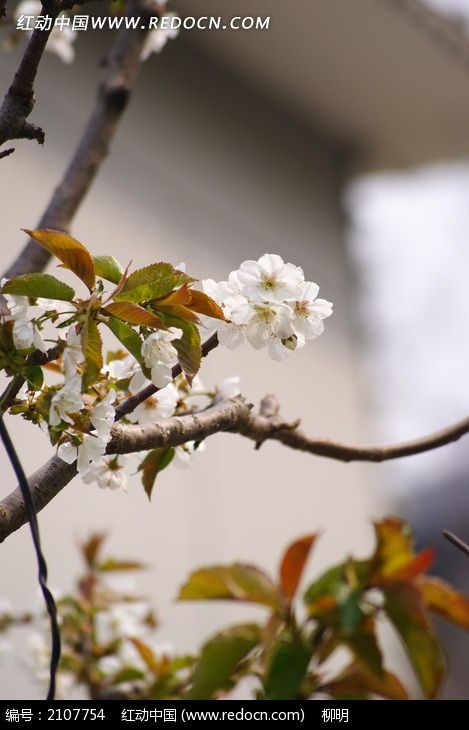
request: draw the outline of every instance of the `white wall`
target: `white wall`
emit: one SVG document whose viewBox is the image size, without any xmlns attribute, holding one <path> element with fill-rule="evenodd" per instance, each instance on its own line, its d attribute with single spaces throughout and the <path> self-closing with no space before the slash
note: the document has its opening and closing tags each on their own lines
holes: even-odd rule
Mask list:
<svg viewBox="0 0 469 730">
<path fill-rule="evenodd" d="M 135 267 L 155 260 L 186 261 L 191 274 L 222 279 L 243 260 L 273 251 L 304 267 L 307 277 L 320 282 L 322 295 L 334 301 L 337 313 L 327 323 L 325 336 L 282 365 L 248 348 L 232 353 L 219 349 L 205 362 L 201 376 L 210 385 L 236 373 L 241 376 L 245 395 L 257 403 L 266 392 L 276 392 L 286 417 L 302 417 L 304 428 L 311 433 L 357 441 L 366 440 L 355 349 L 350 280 L 341 243 L 338 176 L 331 149 L 311 131 L 296 124 L 287 111 L 265 102 L 261 89 L 244 90 L 229 76 L 196 57 L 179 42 L 158 58 L 150 60 L 108 162 L 72 228 L 75 235 L 97 253 L 112 253 L 125 264 L 132 258 Z M 335 463 L 292 452 L 277 444 L 266 444 L 256 453 L 250 442 L 230 435 L 218 435 L 207 442 L 207 450 L 187 473 L 171 468 L 161 476 L 150 505 L 137 480 L 133 480 L 128 494 L 104 492 L 74 480 L 39 517 L 52 585 L 69 589 L 79 566 L 75 544 L 92 530 L 111 529 L 109 545 L 114 554 L 145 559 L 152 567 L 141 580 L 141 590 L 153 595 L 162 623 L 161 635 L 183 649 L 194 649 L 202 638 L 224 622 L 255 614 L 255 610 L 201 605 L 174 606 L 176 589 L 191 568 L 202 564 L 238 560 L 256 561 L 273 571 L 283 546 L 298 535 L 321 528 L 323 535 L 308 574 L 312 576 L 327 562 L 343 557 L 347 551 L 368 549 L 372 538 L 367 517 L 382 510 L 379 494 L 379 467 Z M 77 65 L 68 69 L 49 56 L 41 71 L 33 120 L 46 126 L 46 147 L 19 141 L 15 155 L 0 162 L 2 213 L 2 263 L 13 258 L 23 242 L 20 227 L 33 227 L 71 151 L 91 105 L 97 78 L 96 49 L 86 49 L 86 40 L 80 36 Z M 29 607 L 34 593 L 36 572 L 28 529 L 24 528 L 1 545 L 2 594 L 20 608 Z M 27 471 L 35 469 L 51 452 L 40 431 L 15 419 L 10 426 Z M 26 673 L 6 655 L 0 661 L 0 697 L 7 698 L 33 697 Z M 19 56 L 17 52 L 0 60 L 0 85 L 5 89 Z M 2 496 L 15 484 L 5 458 L 1 453 Z"/>
</svg>

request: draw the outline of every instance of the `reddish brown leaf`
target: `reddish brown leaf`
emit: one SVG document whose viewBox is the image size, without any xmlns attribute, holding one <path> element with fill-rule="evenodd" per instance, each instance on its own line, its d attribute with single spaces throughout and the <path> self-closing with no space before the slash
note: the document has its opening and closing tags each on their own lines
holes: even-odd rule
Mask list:
<svg viewBox="0 0 469 730">
<path fill-rule="evenodd" d="M 95 566 L 102 546 L 107 537 L 107 533 L 96 533 L 91 535 L 89 539 L 84 543 L 81 544 L 81 551 L 88 566 L 91 568 Z"/>
<path fill-rule="evenodd" d="M 429 576 L 419 578 L 418 585 L 421 591 L 424 603 L 428 609 L 438 614 L 449 621 L 469 630 L 469 599 L 444 581 L 438 578 Z"/>
<path fill-rule="evenodd" d="M 290 601 L 293 597 L 301 579 L 304 568 L 312 547 L 316 539 L 316 535 L 312 534 L 297 540 L 289 546 L 283 556 L 280 567 L 280 585 L 283 593 Z"/>
<path fill-rule="evenodd" d="M 77 240 L 64 232 L 50 229 L 45 229 L 33 230 L 23 229 L 27 234 L 35 240 L 48 251 L 59 259 L 65 267 L 74 272 L 86 285 L 91 292 L 95 285 L 95 269 L 93 259 L 87 248 Z"/>
<path fill-rule="evenodd" d="M 106 309 L 108 312 L 119 319 L 131 324 L 160 329 L 167 329 L 164 321 L 144 308 L 137 304 L 129 301 L 120 301 L 107 304 Z"/>
<path fill-rule="evenodd" d="M 141 658 L 145 664 L 148 670 L 153 673 L 158 673 L 159 663 L 152 650 L 148 645 L 141 640 L 137 638 L 128 637 L 138 652 Z"/>
<path fill-rule="evenodd" d="M 226 320 L 223 310 L 214 300 L 203 292 L 191 289 L 190 291 L 191 295 L 191 300 L 189 306 L 190 309 L 201 314 L 224 321 Z"/>
<path fill-rule="evenodd" d="M 428 570 L 432 565 L 434 558 L 434 549 L 430 547 L 421 552 L 392 572 L 388 572 L 385 576 L 374 578 L 374 584 L 378 585 L 393 581 L 412 580 Z"/>
<path fill-rule="evenodd" d="M 342 671 L 340 675 L 335 679 L 325 684 L 318 688 L 320 692 L 324 692 L 336 699 L 361 698 L 366 698 L 371 694 L 389 699 L 400 700 L 405 700 L 409 699 L 408 693 L 400 681 L 393 673 L 385 671 L 382 677 L 378 678 L 356 663 L 352 663 Z"/>
<path fill-rule="evenodd" d="M 188 305 L 191 301 L 192 297 L 192 293 L 188 286 L 187 282 L 178 289 L 172 292 L 168 295 L 159 299 L 156 299 L 151 302 L 155 308 L 164 307 L 171 305 Z"/>
</svg>

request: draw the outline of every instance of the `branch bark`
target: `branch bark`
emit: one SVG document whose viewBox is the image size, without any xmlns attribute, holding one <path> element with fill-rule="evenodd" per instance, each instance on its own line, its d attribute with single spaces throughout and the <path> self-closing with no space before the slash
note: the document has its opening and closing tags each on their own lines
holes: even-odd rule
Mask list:
<svg viewBox="0 0 469 730">
<path fill-rule="evenodd" d="M 262 401 L 259 415 L 254 414 L 250 405 L 241 398 L 218 402 L 202 412 L 166 419 L 151 425 L 143 426 L 116 424 L 113 428 L 113 437 L 108 446 L 108 454 L 121 454 L 137 452 L 160 447 L 172 447 L 191 441 L 200 441 L 216 433 L 222 432 L 239 434 L 255 442 L 257 447 L 269 440 L 277 441 L 293 449 L 345 462 L 357 461 L 368 462 L 380 462 L 430 451 L 457 440 L 469 432 L 469 418 L 443 430 L 419 439 L 399 444 L 370 447 L 357 446 L 329 440 L 309 437 L 298 428 L 298 421 L 290 423 L 278 418 L 278 406 L 274 396 L 268 396 Z M 31 492 L 38 511 L 45 507 L 77 473 L 75 466 L 67 464 L 57 457 L 54 457 L 30 477 Z M 0 502 L 0 543 L 26 522 L 27 517 L 19 488 Z"/>
<path fill-rule="evenodd" d="M 141 66 L 140 56 L 148 31 L 141 28 L 127 30 L 123 27 L 118 33 L 106 63 L 106 71 L 98 92 L 96 104 L 87 124 L 82 137 L 61 181 L 57 187 L 47 208 L 39 222 L 38 228 L 52 228 L 67 231 L 80 205 L 91 186 L 101 165 L 107 156 L 121 118 L 127 105 Z M 50 260 L 50 254 L 30 238 L 16 259 L 4 273 L 4 277 L 11 278 L 20 274 L 42 271 Z M 149 0 L 130 0 L 128 4 L 128 15 L 142 18 L 155 13 L 155 5 Z"/>
<path fill-rule="evenodd" d="M 56 18 L 59 12 L 59 5 L 53 0 L 43 0 L 41 14 L 52 18 L 51 27 L 47 30 L 34 30 L 31 35 L 28 44 L 12 83 L 7 92 L 0 108 L 0 145 L 9 140 L 18 139 L 36 139 L 40 144 L 44 144 L 44 133 L 41 128 L 27 121 L 34 107 L 35 102 L 34 93 L 34 84 L 39 64 L 46 46 Z"/>
</svg>

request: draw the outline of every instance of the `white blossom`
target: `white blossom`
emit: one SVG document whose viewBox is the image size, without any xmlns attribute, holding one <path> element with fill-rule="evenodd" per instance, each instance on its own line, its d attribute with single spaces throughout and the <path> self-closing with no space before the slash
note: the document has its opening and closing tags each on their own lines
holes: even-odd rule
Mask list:
<svg viewBox="0 0 469 730">
<path fill-rule="evenodd" d="M 11 316 L 14 320 L 27 318 L 27 316 L 29 305 L 28 297 L 16 295 L 12 295 L 5 293 L 4 296 L 7 306 Z M 4 278 L 1 281 L 2 289 L 7 282 L 8 279 Z"/>
<path fill-rule="evenodd" d="M 65 63 L 71 63 L 75 57 L 75 53 L 73 44 L 76 39 L 77 31 L 73 30 L 68 25 L 64 25 L 61 29 L 58 25 L 53 27 L 49 36 L 45 49 L 50 52 L 54 53 Z M 42 11 L 42 4 L 37 0 L 24 0 L 18 4 L 15 10 L 14 17 L 15 21 L 19 20 L 20 16 L 40 16 Z M 58 19 L 68 16 L 64 13 L 60 13 Z M 31 34 L 33 30 L 27 30 L 27 35 Z"/>
<path fill-rule="evenodd" d="M 144 619 L 151 613 L 151 607 L 146 601 L 130 601 L 115 603 L 105 610 L 96 612 L 95 623 L 97 642 L 104 644 L 126 637 L 139 638 L 149 631 Z"/>
<path fill-rule="evenodd" d="M 158 391 L 155 395 L 151 396 L 137 406 L 134 410 L 128 417 L 130 421 L 137 422 L 141 425 L 152 423 L 159 420 L 170 417 L 175 413 L 179 397 L 178 391 L 172 382 Z M 141 387 L 145 387 L 145 380 L 148 385 L 149 381 L 145 379 L 144 383 L 135 391 L 130 392 L 138 392 Z M 134 386 L 139 381 L 134 380 Z"/>
<path fill-rule="evenodd" d="M 15 319 L 12 332 L 14 345 L 16 349 L 21 350 L 29 349 L 34 347 L 42 352 L 46 352 L 46 346 L 39 331 L 33 322 L 26 319 Z"/>
<path fill-rule="evenodd" d="M 293 318 L 292 323 L 294 331 L 297 335 L 301 335 L 307 340 L 311 340 L 322 334 L 324 330 L 324 325 L 323 320 L 333 314 L 333 307 L 332 303 L 326 300 L 316 298 L 320 288 L 315 283 L 309 282 L 305 282 L 302 287 L 301 291 L 298 298 L 290 303 L 293 310 Z"/>
<path fill-rule="evenodd" d="M 227 281 L 217 282 L 210 279 L 202 281 L 203 291 L 220 305 L 228 321 L 217 323 L 218 341 L 229 349 L 234 349 L 243 343 L 245 339 L 256 349 L 266 348 L 269 355 L 275 360 L 284 360 L 289 352 L 303 347 L 307 341 L 320 335 L 324 329 L 323 320 L 332 314 L 332 303 L 316 297 L 320 288 L 314 283 L 305 281 L 303 269 L 285 261 L 276 254 L 265 254 L 256 261 L 244 261 L 238 270 L 231 272 Z"/>
<path fill-rule="evenodd" d="M 145 62 L 152 53 L 160 53 L 161 51 L 168 41 L 176 38 L 179 32 L 178 28 L 171 27 L 172 19 L 179 17 L 174 13 L 166 13 L 161 16 L 158 27 L 151 30 L 146 39 L 141 54 L 141 60 Z"/>
<path fill-rule="evenodd" d="M 231 376 L 233 377 L 226 378 L 221 384 L 218 389 L 218 394 L 224 399 L 228 399 L 233 398 L 241 394 L 240 385 L 240 376 Z"/>
<path fill-rule="evenodd" d="M 82 349 L 80 332 L 78 333 L 75 325 L 71 325 L 67 333 L 66 340 L 66 345 L 62 357 L 62 368 L 64 373 L 67 378 L 76 375 L 78 366 L 84 361 L 84 355 Z"/>
<path fill-rule="evenodd" d="M 81 379 L 77 374 L 66 379 L 64 384 L 53 396 L 51 401 L 49 417 L 49 424 L 52 426 L 57 426 L 63 421 L 73 425 L 73 420 L 69 415 L 77 413 L 83 408 L 82 388 Z"/>
<path fill-rule="evenodd" d="M 287 348 L 283 347 L 282 340 L 286 340 L 294 334 L 292 326 L 292 311 L 286 304 L 273 302 L 249 302 L 240 306 L 233 314 L 233 319 L 236 324 L 246 324 L 246 337 L 249 343 L 256 349 L 267 347 L 270 356 L 274 359 L 281 359 L 288 354 Z"/>
<path fill-rule="evenodd" d="M 90 464 L 104 456 L 106 450 L 107 442 L 98 436 L 95 436 L 91 434 L 85 434 L 81 444 L 78 448 L 78 454 L 77 469 L 80 474 L 89 470 Z"/>
<path fill-rule="evenodd" d="M 29 302 L 28 297 L 17 295 L 4 294 L 8 310 L 14 322 L 12 331 L 13 343 L 16 349 L 23 350 L 32 348 L 33 346 L 43 352 L 46 352 L 46 347 L 38 329 L 34 323 L 29 317 Z M 1 281 L 2 288 L 8 280 L 4 277 Z"/>
<path fill-rule="evenodd" d="M 175 453 L 173 461 L 174 465 L 182 469 L 188 468 L 194 459 L 196 454 L 196 453 L 205 451 L 205 442 L 199 443 L 196 448 L 196 441 L 189 441 L 181 445 L 175 447 Z"/>
<path fill-rule="evenodd" d="M 78 446 L 71 442 L 66 442 L 60 445 L 58 449 L 57 454 L 61 459 L 67 463 L 72 464 L 77 460 L 77 470 L 82 476 L 88 472 L 92 463 L 97 461 L 105 455 L 107 442 L 98 436 L 91 434 L 86 434 L 82 436 L 82 441 Z"/>
<path fill-rule="evenodd" d="M 135 359 L 130 354 L 122 358 L 117 358 L 106 364 L 103 369 L 112 379 L 119 380 L 126 379 L 132 376 L 136 372 L 138 365 Z"/>
<path fill-rule="evenodd" d="M 147 367 L 151 369 L 151 380 L 156 387 L 162 388 L 172 381 L 172 367 L 175 363 L 177 359 L 177 352 L 171 342 L 182 337 L 182 329 L 171 327 L 168 331 L 160 330 L 149 335 L 142 345 L 142 356 Z"/>
<path fill-rule="evenodd" d="M 268 301 L 281 302 L 287 299 L 295 299 L 304 281 L 304 274 L 302 269 L 290 263 L 285 264 L 282 258 L 275 254 L 265 254 L 256 261 L 249 260 L 242 263 L 236 274 L 236 278 L 240 285 L 240 293 L 247 297 L 250 301 Z"/>
<path fill-rule="evenodd" d="M 243 323 L 237 324 L 232 321 L 233 312 L 241 306 L 248 303 L 248 299 L 240 294 L 237 280 L 235 279 L 236 272 L 230 273 L 230 281 L 215 282 L 211 279 L 203 280 L 202 285 L 204 293 L 211 297 L 214 301 L 220 305 L 228 322 L 217 322 L 217 331 L 219 343 L 231 350 L 234 350 L 243 344 L 245 340 L 246 325 Z"/>
<path fill-rule="evenodd" d="M 90 420 L 96 431 L 99 438 L 107 442 L 111 439 L 111 429 L 115 419 L 115 410 L 113 405 L 116 395 L 115 390 L 110 390 L 104 398 L 94 407 L 90 413 Z"/>
<path fill-rule="evenodd" d="M 109 488 L 113 490 L 122 488 L 125 492 L 127 488 L 127 477 L 124 469 L 127 460 L 125 456 L 120 455 L 118 456 L 111 456 L 103 457 L 91 463 L 89 468 L 82 477 L 83 481 L 88 484 L 96 482 L 101 489 Z"/>
</svg>

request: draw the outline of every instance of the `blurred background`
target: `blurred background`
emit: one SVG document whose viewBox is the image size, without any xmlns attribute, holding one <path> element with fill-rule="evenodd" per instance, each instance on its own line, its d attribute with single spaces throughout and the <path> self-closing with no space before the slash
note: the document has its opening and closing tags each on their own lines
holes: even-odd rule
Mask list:
<svg viewBox="0 0 469 730">
<path fill-rule="evenodd" d="M 277 393 L 285 418 L 301 418 L 304 429 L 311 434 L 362 444 L 416 438 L 468 415 L 469 393 L 465 387 L 469 361 L 468 235 L 469 213 L 469 91 L 468 0 L 354 0 L 297 0 L 288 4 L 281 0 L 174 0 L 170 9 L 185 15 L 271 15 L 269 31 L 186 31 L 147 61 L 111 154 L 73 224 L 72 232 L 96 254 L 110 253 L 135 267 L 157 260 L 185 261 L 191 275 L 222 279 L 243 261 L 271 251 L 302 267 L 336 308 L 323 336 L 285 363 L 274 363 L 262 352 L 217 350 L 205 362 L 200 376 L 208 386 L 239 374 L 244 395 L 256 404 L 268 392 Z M 467 443 L 463 440 L 441 450 L 385 465 L 337 463 L 266 443 L 257 453 L 248 441 L 229 435 L 216 435 L 187 472 L 170 468 L 159 477 L 150 505 L 136 476 L 127 493 L 103 492 L 76 479 L 39 515 L 52 586 L 70 590 L 80 567 L 76 544 L 95 530 L 109 530 L 108 548 L 114 555 L 141 559 L 151 565 L 137 587 L 153 599 L 161 621 L 161 641 L 171 641 L 178 651 L 193 651 L 209 633 L 228 623 L 257 616 L 254 608 L 174 603 L 178 588 L 193 567 L 237 560 L 255 562 L 274 572 L 284 545 L 306 532 L 323 532 L 304 581 L 347 554 L 367 552 L 374 541 L 370 521 L 390 512 L 411 518 L 420 542 L 437 546 L 437 572 L 469 591 L 468 562 L 440 538 L 444 527 L 468 539 Z M 94 102 L 101 60 L 113 36 L 98 30 L 79 34 L 72 68 L 47 53 L 40 68 L 33 119 L 47 130 L 45 147 L 20 141 L 13 156 L 1 161 L 3 268 L 14 258 L 24 242 L 20 227 L 34 227 L 67 163 Z M 1 596 L 25 611 L 39 601 L 35 593 L 36 571 L 28 529 L 23 528 L 0 547 Z M 27 648 L 0 656 L 0 696 L 11 699 L 42 696 L 24 664 Z M 469 637 L 452 628 L 446 635 L 451 671 L 444 695 L 449 698 L 468 697 Z M 52 452 L 45 436 L 29 424 L 11 418 L 11 429 L 27 471 L 36 469 Z M 6 90 L 20 60 L 22 46 L 0 56 L 0 87 Z M 10 491 L 15 480 L 2 454 L 2 497 Z M 395 649 L 389 665 L 402 664 L 403 657 Z"/>
</svg>

